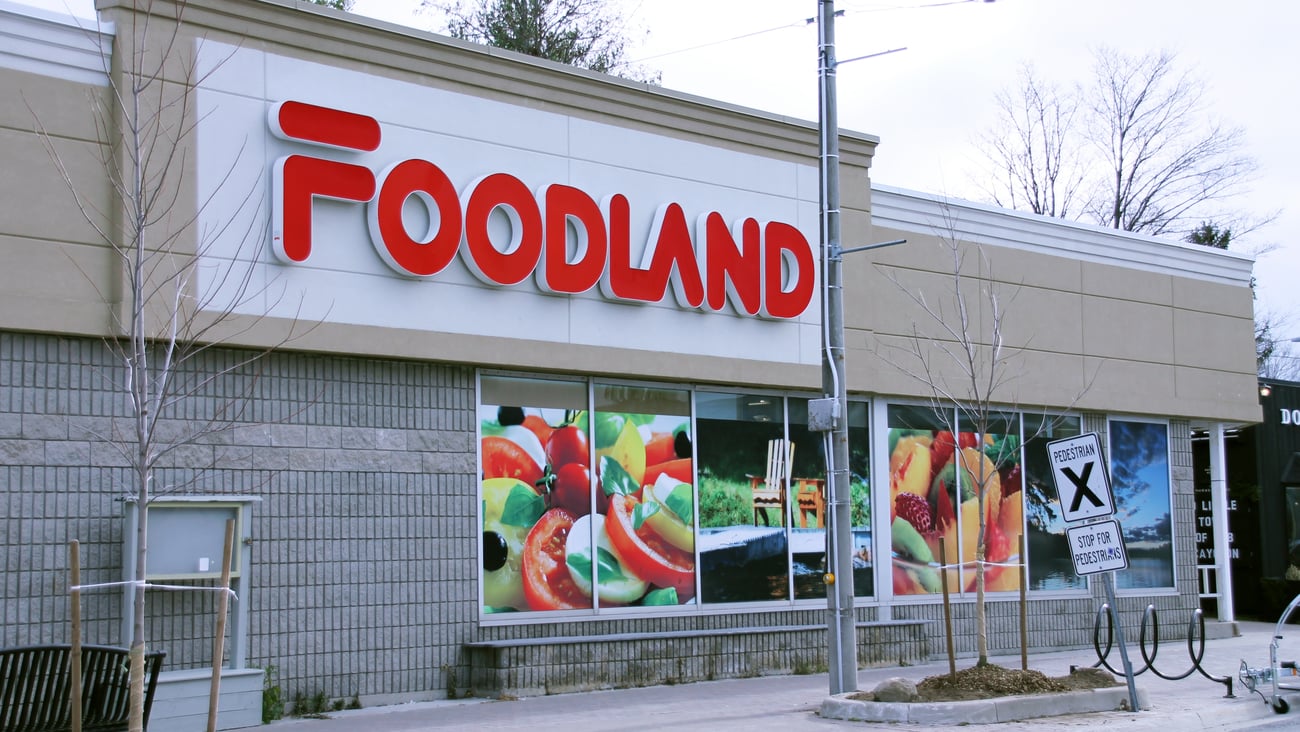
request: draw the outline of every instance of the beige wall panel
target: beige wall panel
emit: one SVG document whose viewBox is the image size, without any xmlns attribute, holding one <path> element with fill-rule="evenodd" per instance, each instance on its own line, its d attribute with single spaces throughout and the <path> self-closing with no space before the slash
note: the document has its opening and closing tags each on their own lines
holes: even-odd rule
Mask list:
<svg viewBox="0 0 1300 732">
<path fill-rule="evenodd" d="M 1076 356 L 1035 350 L 1025 350 L 1011 356 L 1002 372 L 1006 386 L 1000 389 L 995 395 L 996 401 L 1016 405 L 1028 410 L 1041 409 L 1044 405 L 1062 409 L 1076 403 L 1088 393 L 1091 373 L 1085 371 L 1084 360 Z"/>
<path fill-rule="evenodd" d="M 1218 420 L 1233 422 L 1252 423 L 1260 421 L 1262 417 L 1258 394 L 1258 379 L 1252 374 L 1230 373 L 1208 369 L 1180 367 L 1175 369 L 1179 414 L 1194 417 L 1200 415 L 1215 415 Z"/>
<path fill-rule="evenodd" d="M 927 337 L 940 337 L 944 335 L 942 327 L 918 301 L 921 297 L 932 312 L 945 316 L 957 310 L 953 294 L 952 276 L 948 274 L 908 269 L 882 268 L 881 273 L 870 280 L 870 285 L 865 287 L 856 280 L 846 280 L 847 291 L 845 321 L 846 327 L 874 331 L 881 334 L 906 335 L 918 332 Z M 866 293 L 855 292 L 866 288 Z"/>
<path fill-rule="evenodd" d="M 1174 356 L 1173 316 L 1171 308 L 1145 303 L 1100 297 L 1088 294 L 1083 297 L 1082 327 L 1084 352 L 1094 356 L 1168 364 Z"/>
<path fill-rule="evenodd" d="M 985 246 L 984 250 L 993 276 L 1006 283 L 1079 293 L 1082 289 L 1082 265 L 1081 261 L 1007 247 Z"/>
<path fill-rule="evenodd" d="M 96 242 L 100 239 L 83 217 L 83 212 L 93 215 L 108 210 L 111 191 L 99 153 L 100 149 L 96 143 L 60 138 L 52 139 L 56 161 L 35 133 L 0 129 L 0 157 L 9 173 L 0 177 L 0 232 L 15 236 L 81 242 Z M 76 189 L 75 195 L 59 174 L 59 164 L 65 168 Z"/>
<path fill-rule="evenodd" d="M 108 326 L 108 310 L 104 303 L 107 292 L 100 292 L 112 280 L 110 273 L 114 261 L 108 248 L 0 236 L 0 292 L 0 328 L 88 334 L 104 334 Z"/>
<path fill-rule="evenodd" d="M 873 231 L 873 243 L 906 238 L 906 243 L 848 257 L 866 257 L 882 266 L 907 268 L 947 274 L 949 278 L 956 269 L 957 262 L 950 247 L 943 238 L 948 234 L 940 228 L 929 234 L 902 232 L 877 226 Z M 978 252 L 975 247 L 963 244 L 960 251 L 960 270 L 963 275 L 974 278 L 982 276 L 983 270 Z"/>
<path fill-rule="evenodd" d="M 921 378 L 923 374 L 916 359 L 910 352 L 915 347 L 910 339 L 896 336 L 885 336 L 864 338 L 857 334 L 846 334 L 846 367 L 848 372 L 847 389 L 851 392 L 890 395 L 916 396 L 929 393 Z"/>
<path fill-rule="evenodd" d="M 867 166 L 842 163 L 840 169 L 840 198 L 843 226 L 844 230 L 849 230 L 847 216 L 850 211 L 869 212 L 871 205 L 871 194 L 869 172 Z M 844 243 L 845 248 L 874 242 L 864 242 L 859 243 Z"/>
<path fill-rule="evenodd" d="M 1254 320 L 1254 304 L 1253 291 L 1247 287 L 1232 286 L 1188 278 L 1173 278 L 1173 305 L 1178 308 L 1215 313 Z"/>
<path fill-rule="evenodd" d="M 1177 416 L 1187 414 L 1180 406 L 1172 368 L 1166 365 L 1119 359 L 1102 359 L 1087 356 L 1084 363 L 1086 391 L 1078 402 L 1081 410 L 1144 414 L 1163 414 Z"/>
<path fill-rule="evenodd" d="M 1080 263 L 1082 268 L 1082 285 L 1086 293 L 1093 296 L 1130 300 L 1160 305 L 1172 305 L 1173 301 L 1171 276 L 1145 270 L 1105 265 L 1085 261 Z"/>
<path fill-rule="evenodd" d="M 1253 323 L 1252 319 L 1185 310 L 1174 310 L 1175 355 L 1174 363 L 1191 368 L 1203 368 L 1240 373 L 1253 373 L 1256 366 L 1256 354 L 1253 336 Z"/>
<path fill-rule="evenodd" d="M 52 136 L 86 140 L 96 139 L 95 117 L 91 112 L 93 101 L 107 99 L 107 88 L 89 86 L 46 76 L 8 69 L 0 69 L 0 97 L 8 101 L 0 107 L 0 128 L 29 133 L 42 128 Z"/>
<path fill-rule="evenodd" d="M 1079 325 L 1082 321 L 1083 299 L 1079 293 L 1026 286 L 1000 285 L 995 291 L 999 299 L 999 305 L 1003 310 L 1001 332 L 1008 347 L 1041 351 L 1051 351 L 1074 355 L 1083 354 L 1083 333 Z"/>
</svg>

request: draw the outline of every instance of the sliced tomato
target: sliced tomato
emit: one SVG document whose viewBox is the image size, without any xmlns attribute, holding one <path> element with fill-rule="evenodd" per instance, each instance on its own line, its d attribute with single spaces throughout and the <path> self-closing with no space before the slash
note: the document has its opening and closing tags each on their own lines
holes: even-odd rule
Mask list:
<svg viewBox="0 0 1300 732">
<path fill-rule="evenodd" d="M 694 484 L 694 479 L 691 458 L 681 458 L 650 465 L 646 469 L 643 480 L 643 485 L 654 485 L 658 480 L 660 475 L 665 474 L 683 483 Z"/>
<path fill-rule="evenodd" d="M 530 530 L 524 544 L 522 563 L 524 594 L 529 608 L 533 610 L 553 610 L 591 608 L 591 599 L 581 591 L 573 579 L 566 563 L 566 544 L 575 519 L 570 512 L 557 508 L 546 512 Z"/>
<path fill-rule="evenodd" d="M 660 536 L 647 524 L 634 530 L 632 515 L 640 501 L 636 496 L 616 494 L 610 497 L 609 515 L 605 525 L 611 542 L 628 571 L 657 586 L 675 588 L 681 601 L 694 597 L 694 556 L 673 546 Z"/>
<path fill-rule="evenodd" d="M 543 477 L 543 470 L 528 452 L 512 440 L 499 436 L 482 437 L 481 446 L 483 470 L 483 478 L 487 479 L 503 477 L 514 478 L 532 486 Z"/>
</svg>

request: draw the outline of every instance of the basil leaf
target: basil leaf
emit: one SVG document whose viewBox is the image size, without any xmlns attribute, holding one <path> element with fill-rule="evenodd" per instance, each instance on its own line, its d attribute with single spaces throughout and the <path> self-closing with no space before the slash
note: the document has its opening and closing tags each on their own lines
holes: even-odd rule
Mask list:
<svg viewBox="0 0 1300 732">
<path fill-rule="evenodd" d="M 629 579 L 616 556 L 606 549 L 597 547 L 596 568 L 598 572 L 598 581 L 603 582 L 623 580 Z M 593 565 L 590 555 L 583 553 L 574 553 L 566 555 L 566 563 L 573 574 L 585 577 L 591 582 Z"/>
<path fill-rule="evenodd" d="M 607 454 L 599 458 L 600 477 L 602 490 L 606 496 L 621 495 L 631 495 L 637 492 L 641 487 L 627 472 L 620 463 Z"/>
<path fill-rule="evenodd" d="M 632 517 L 633 530 L 639 530 L 647 519 L 659 511 L 660 507 L 658 501 L 650 500 L 643 503 L 638 503 L 634 509 Z"/>
<path fill-rule="evenodd" d="M 665 503 L 666 507 L 680 518 L 689 526 L 693 520 L 693 498 L 691 485 L 684 483 L 678 483 L 671 491 Z"/>
<path fill-rule="evenodd" d="M 602 582 L 628 579 L 616 556 L 611 552 L 605 548 L 597 547 L 597 558 L 598 580 Z"/>
<path fill-rule="evenodd" d="M 566 555 L 566 563 L 573 575 L 587 578 L 591 582 L 592 574 L 592 564 L 591 557 L 585 553 L 571 553 Z"/>
<path fill-rule="evenodd" d="M 535 524 L 545 511 L 545 500 L 534 491 L 521 484 L 512 487 L 502 509 L 501 523 L 505 525 L 523 527 L 530 527 Z"/>
<path fill-rule="evenodd" d="M 644 606 L 652 606 L 679 605 L 679 600 L 675 588 L 662 588 L 653 590 L 646 595 L 642 600 L 641 604 Z"/>
</svg>

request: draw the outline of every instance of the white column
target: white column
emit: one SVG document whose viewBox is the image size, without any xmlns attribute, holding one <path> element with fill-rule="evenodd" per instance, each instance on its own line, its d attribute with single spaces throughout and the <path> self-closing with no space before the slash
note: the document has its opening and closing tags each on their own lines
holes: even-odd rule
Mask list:
<svg viewBox="0 0 1300 732">
<path fill-rule="evenodd" d="M 1209 453 L 1213 530 L 1213 544 L 1217 577 L 1216 584 L 1218 591 L 1218 617 L 1220 621 L 1231 622 L 1235 620 L 1232 588 L 1231 555 L 1227 487 L 1225 441 L 1223 423 L 1215 423 L 1209 431 Z"/>
</svg>

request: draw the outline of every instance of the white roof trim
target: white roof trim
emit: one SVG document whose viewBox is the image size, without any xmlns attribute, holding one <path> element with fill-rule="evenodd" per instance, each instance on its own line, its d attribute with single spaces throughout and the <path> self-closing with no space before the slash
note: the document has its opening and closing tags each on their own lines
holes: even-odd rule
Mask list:
<svg viewBox="0 0 1300 732">
<path fill-rule="evenodd" d="M 947 234 L 950 227 L 959 240 L 980 244 L 993 245 L 1232 285 L 1249 286 L 1254 258 L 1241 253 L 1033 214 L 1002 209 L 988 205 L 874 184 L 872 188 L 872 226 L 929 235 Z"/>
<path fill-rule="evenodd" d="M 105 60 L 111 52 L 114 29 L 111 24 L 99 24 L 94 20 L 48 11 L 7 0 L 0 0 L 0 68 L 14 69 L 96 86 L 108 86 Z"/>
</svg>

